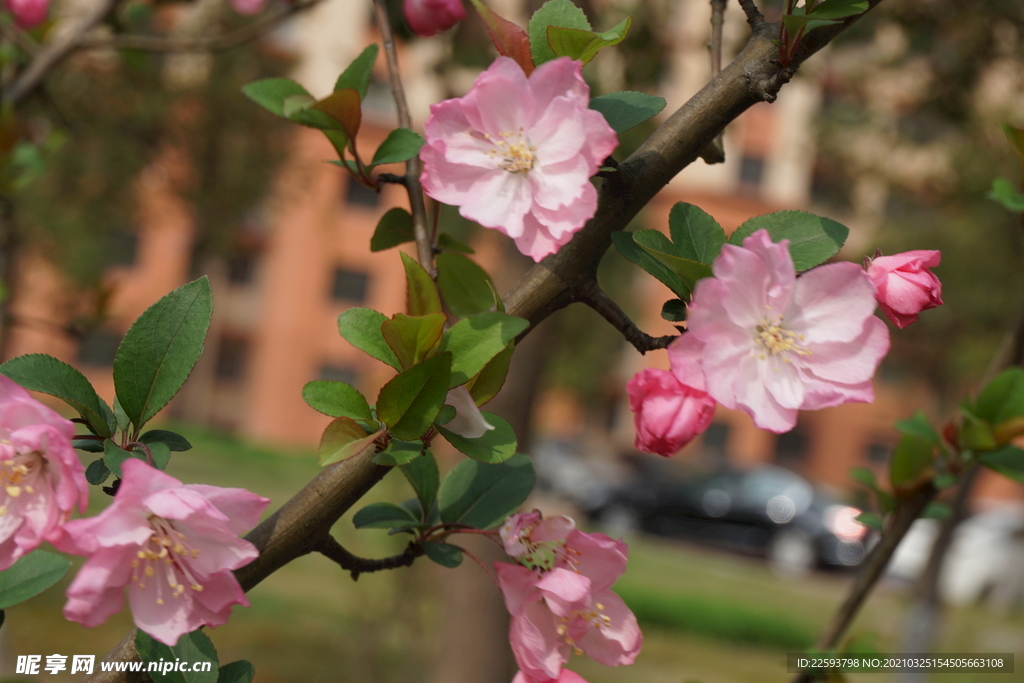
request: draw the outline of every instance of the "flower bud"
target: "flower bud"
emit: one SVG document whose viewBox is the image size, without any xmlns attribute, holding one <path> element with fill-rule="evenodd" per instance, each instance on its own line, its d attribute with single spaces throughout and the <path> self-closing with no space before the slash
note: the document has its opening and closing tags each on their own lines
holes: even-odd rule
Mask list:
<svg viewBox="0 0 1024 683">
<path fill-rule="evenodd" d="M 428 37 L 449 29 L 466 16 L 466 12 L 461 0 L 404 0 L 403 7 L 406 19 L 411 29 L 419 36 Z"/>
<path fill-rule="evenodd" d="M 21 28 L 28 29 L 42 23 L 47 17 L 49 0 L 6 0 L 5 7 L 13 15 L 16 22 Z"/>
<path fill-rule="evenodd" d="M 867 273 L 876 291 L 876 298 L 885 316 L 895 325 L 901 329 L 916 321 L 920 312 L 943 304 L 941 297 L 941 281 L 927 269 L 940 265 L 941 253 L 934 250 L 916 250 L 890 256 L 879 256 L 870 260 L 867 266 Z"/>
<path fill-rule="evenodd" d="M 716 403 L 706 392 L 683 384 L 671 372 L 655 369 L 647 369 L 637 374 L 627 385 L 636 428 L 636 447 L 640 450 L 668 457 L 673 455 L 708 427 L 713 417 Z"/>
</svg>

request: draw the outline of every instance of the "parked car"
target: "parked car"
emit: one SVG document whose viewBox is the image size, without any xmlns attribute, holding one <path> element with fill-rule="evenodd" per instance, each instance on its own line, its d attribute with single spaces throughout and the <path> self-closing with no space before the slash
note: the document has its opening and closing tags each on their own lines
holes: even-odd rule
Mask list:
<svg viewBox="0 0 1024 683">
<path fill-rule="evenodd" d="M 818 490 L 797 474 L 780 467 L 765 465 L 743 470 L 729 468 L 706 471 L 689 471 L 670 461 L 636 456 L 631 460 L 637 475 L 626 484 L 608 489 L 600 502 L 586 511 L 591 518 L 617 532 L 634 529 L 662 536 L 680 538 L 748 553 L 764 555 L 775 569 L 786 574 L 803 574 L 820 565 L 847 567 L 859 564 L 864 557 L 867 529 L 855 519 L 860 511 Z"/>
</svg>

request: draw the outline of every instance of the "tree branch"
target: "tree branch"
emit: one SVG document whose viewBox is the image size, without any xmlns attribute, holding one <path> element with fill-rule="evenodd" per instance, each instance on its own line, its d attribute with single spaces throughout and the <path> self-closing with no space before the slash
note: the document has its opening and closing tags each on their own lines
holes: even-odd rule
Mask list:
<svg viewBox="0 0 1024 683">
<path fill-rule="evenodd" d="M 577 292 L 578 301 L 584 303 L 600 314 L 614 327 L 621 332 L 625 339 L 631 344 L 642 354 L 652 350 L 664 349 L 679 336 L 671 335 L 654 338 L 641 331 L 618 305 L 601 289 L 596 280 L 592 280 Z"/>
<path fill-rule="evenodd" d="M 405 186 L 409 197 L 419 264 L 434 278 L 437 274 L 434 264 L 434 247 L 427 229 L 426 211 L 424 197 L 420 179 L 423 169 L 421 158 L 417 155 L 406 162 Z M 374 0 L 376 21 L 381 34 L 387 59 L 389 75 L 394 98 L 398 112 L 399 124 L 402 128 L 412 129 L 412 122 L 401 81 L 396 48 L 387 11 L 386 0 Z"/>
<path fill-rule="evenodd" d="M 737 0 L 746 15 L 748 23 L 752 31 L 756 34 L 762 33 L 770 26 L 756 6 L 754 0 Z"/>
<path fill-rule="evenodd" d="M 347 550 L 331 534 L 323 537 L 315 550 L 337 564 L 343 569 L 350 572 L 353 581 L 357 581 L 360 574 L 408 566 L 412 565 L 416 559 L 424 554 L 423 547 L 413 542 L 409 543 L 403 553 L 398 555 L 379 559 L 367 559 L 358 557 Z"/>
</svg>

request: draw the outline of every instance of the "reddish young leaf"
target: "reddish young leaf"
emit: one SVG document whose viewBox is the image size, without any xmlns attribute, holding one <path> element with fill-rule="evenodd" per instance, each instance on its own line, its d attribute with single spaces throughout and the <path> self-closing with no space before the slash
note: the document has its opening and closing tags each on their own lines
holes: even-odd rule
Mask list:
<svg viewBox="0 0 1024 683">
<path fill-rule="evenodd" d="M 498 15 L 480 0 L 471 0 L 474 6 L 484 21 L 489 35 L 496 48 L 501 55 L 509 57 L 516 61 L 528 77 L 533 72 L 534 65 L 530 49 L 529 37 L 524 29 Z"/>
<path fill-rule="evenodd" d="M 342 88 L 316 103 L 312 107 L 329 115 L 340 123 L 345 133 L 350 140 L 354 139 L 359 129 L 361 122 L 361 106 L 358 92 L 351 88 Z"/>
</svg>

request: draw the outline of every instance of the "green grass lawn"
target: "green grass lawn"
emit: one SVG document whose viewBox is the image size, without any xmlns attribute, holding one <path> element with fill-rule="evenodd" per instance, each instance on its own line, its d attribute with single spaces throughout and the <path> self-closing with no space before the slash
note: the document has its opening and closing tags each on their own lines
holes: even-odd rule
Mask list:
<svg viewBox="0 0 1024 683">
<path fill-rule="evenodd" d="M 827 572 L 796 581 L 779 580 L 758 560 L 646 538 L 630 541 L 631 567 L 616 587 L 637 612 L 645 635 L 645 648 L 633 667 L 612 670 L 577 656 L 570 665 L 591 683 L 633 682 L 644 683 L 749 683 L 787 680 L 784 655 L 811 641 L 843 596 L 850 576 Z M 276 573 L 251 592 L 252 608 L 237 608 L 230 623 L 210 632 L 223 663 L 244 658 L 255 663 L 258 683 L 431 683 L 430 647 L 438 636 L 440 569 L 422 560 L 414 568 L 361 576 L 357 584 L 323 557 L 307 555 Z M 272 499 L 268 514 L 306 483 L 319 470 L 312 451 L 279 452 L 247 445 L 234 439 L 192 429 L 183 429 L 196 448 L 174 457 L 167 471 L 184 482 L 243 487 Z M 86 629 L 62 619 L 63 592 L 73 573 L 59 587 L 9 610 L 0 633 L 0 677 L 21 681 L 72 681 L 69 675 L 13 676 L 14 656 L 21 654 L 106 654 L 132 626 L 126 610 L 101 627 Z M 1024 651 L 1024 620 L 972 607 L 950 610 L 941 647 L 948 652 Z M 885 587 L 877 591 L 853 628 L 857 635 L 873 634 L 876 651 L 897 651 L 906 600 L 901 592 Z M 381 531 L 355 531 L 349 514 L 334 529 L 339 540 L 355 553 L 374 558 L 400 551 L 405 541 Z M 392 474 L 363 501 L 401 500 L 411 495 L 403 478 Z M 992 683 L 1024 679 L 1018 675 L 933 675 L 933 683 Z M 852 683 L 883 683 L 889 675 L 850 675 Z M 105 504 L 100 494 L 93 493 L 92 514 Z"/>
</svg>

